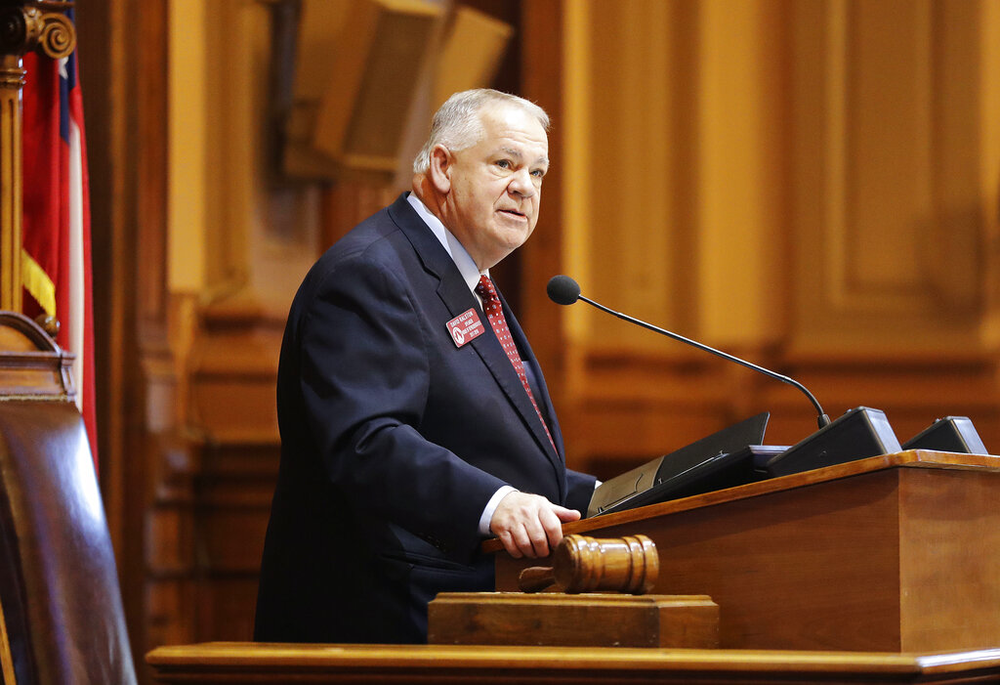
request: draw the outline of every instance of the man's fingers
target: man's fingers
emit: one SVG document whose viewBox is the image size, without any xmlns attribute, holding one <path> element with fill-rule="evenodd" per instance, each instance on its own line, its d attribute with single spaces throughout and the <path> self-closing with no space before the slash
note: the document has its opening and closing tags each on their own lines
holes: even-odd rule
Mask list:
<svg viewBox="0 0 1000 685">
<path fill-rule="evenodd" d="M 498 532 L 498 536 L 507 552 L 514 558 L 531 557 L 535 557 L 533 544 L 523 524 L 519 522 L 514 522 L 508 527 L 504 528 Z"/>
<path fill-rule="evenodd" d="M 547 556 L 558 545 L 562 538 L 562 523 L 579 520 L 580 512 L 551 503 L 544 497 L 515 491 L 503 498 L 497 508 L 491 521 L 491 529 L 500 539 L 508 553 L 515 558 L 526 556 L 531 558 Z"/>
<path fill-rule="evenodd" d="M 530 524 L 515 525 L 512 531 L 513 540 L 521 556 L 532 558 L 539 556 L 537 549 L 539 535 Z"/>
<path fill-rule="evenodd" d="M 516 558 L 521 558 L 523 554 L 517 544 L 512 534 L 505 530 L 498 534 L 498 538 L 503 544 L 504 548 L 511 557 Z"/>
<path fill-rule="evenodd" d="M 560 520 L 562 522 L 570 522 L 578 520 L 581 518 L 581 511 L 566 508 L 555 504 L 552 505 L 553 510 Z"/>
<path fill-rule="evenodd" d="M 540 556 L 546 556 L 557 547 L 563 537 L 562 530 L 562 523 L 557 513 L 551 508 L 546 507 L 539 512 L 539 520 L 544 530 L 545 536 L 544 544 L 545 548 L 544 552 L 540 552 Z M 535 549 L 540 549 L 537 545 Z"/>
<path fill-rule="evenodd" d="M 543 525 L 541 521 L 536 518 L 528 527 L 531 546 L 531 554 L 528 556 L 537 557 L 544 557 L 549 555 L 549 540 L 550 532 L 547 526 Z M 539 514 L 545 513 L 543 509 Z"/>
</svg>

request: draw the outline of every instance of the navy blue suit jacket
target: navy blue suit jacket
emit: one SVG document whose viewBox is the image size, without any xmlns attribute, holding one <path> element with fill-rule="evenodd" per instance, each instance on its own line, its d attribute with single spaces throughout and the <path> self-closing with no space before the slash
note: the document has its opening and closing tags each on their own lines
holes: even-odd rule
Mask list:
<svg viewBox="0 0 1000 685">
<path fill-rule="evenodd" d="M 322 256 L 306 277 L 293 302 L 285 330 L 279 366 L 277 402 L 282 445 L 280 471 L 264 548 L 255 629 L 256 640 L 332 642 L 421 642 L 426 640 L 426 605 L 438 592 L 493 590 L 493 559 L 480 553 L 479 518 L 492 495 L 505 484 L 585 512 L 594 488 L 594 478 L 565 469 L 561 434 L 540 368 L 514 315 L 503 306 L 515 342 L 538 387 L 535 395 L 559 452 L 554 451 L 528 397 L 478 303 L 449 255 L 402 195 L 395 203 L 360 224 Z M 459 348 L 451 338 L 445 323 L 470 309 L 476 311 L 487 331 Z"/>
</svg>

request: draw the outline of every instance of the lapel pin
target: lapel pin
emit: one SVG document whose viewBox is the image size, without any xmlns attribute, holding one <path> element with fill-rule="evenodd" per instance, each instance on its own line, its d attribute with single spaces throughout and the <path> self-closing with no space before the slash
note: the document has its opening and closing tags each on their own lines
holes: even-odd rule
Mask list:
<svg viewBox="0 0 1000 685">
<path fill-rule="evenodd" d="M 471 308 L 446 323 L 446 327 L 456 347 L 460 348 L 483 333 L 485 329 L 475 308 Z"/>
</svg>

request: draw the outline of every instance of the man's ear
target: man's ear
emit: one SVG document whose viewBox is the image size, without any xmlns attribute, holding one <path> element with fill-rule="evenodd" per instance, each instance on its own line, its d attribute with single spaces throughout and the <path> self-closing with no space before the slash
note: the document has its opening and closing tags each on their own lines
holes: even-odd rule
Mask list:
<svg viewBox="0 0 1000 685">
<path fill-rule="evenodd" d="M 443 195 L 450 192 L 451 184 L 451 173 L 454 160 L 451 151 L 439 143 L 430 151 L 430 166 L 428 172 L 429 178 L 436 191 Z"/>
</svg>

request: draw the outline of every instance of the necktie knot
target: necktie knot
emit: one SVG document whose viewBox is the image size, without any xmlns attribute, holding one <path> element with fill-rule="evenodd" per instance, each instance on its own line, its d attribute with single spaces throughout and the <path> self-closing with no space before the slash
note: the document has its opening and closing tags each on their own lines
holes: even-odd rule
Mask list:
<svg viewBox="0 0 1000 685">
<path fill-rule="evenodd" d="M 494 301 L 498 299 L 495 288 L 490 278 L 486 275 L 482 275 L 475 290 L 485 303 Z"/>
</svg>

